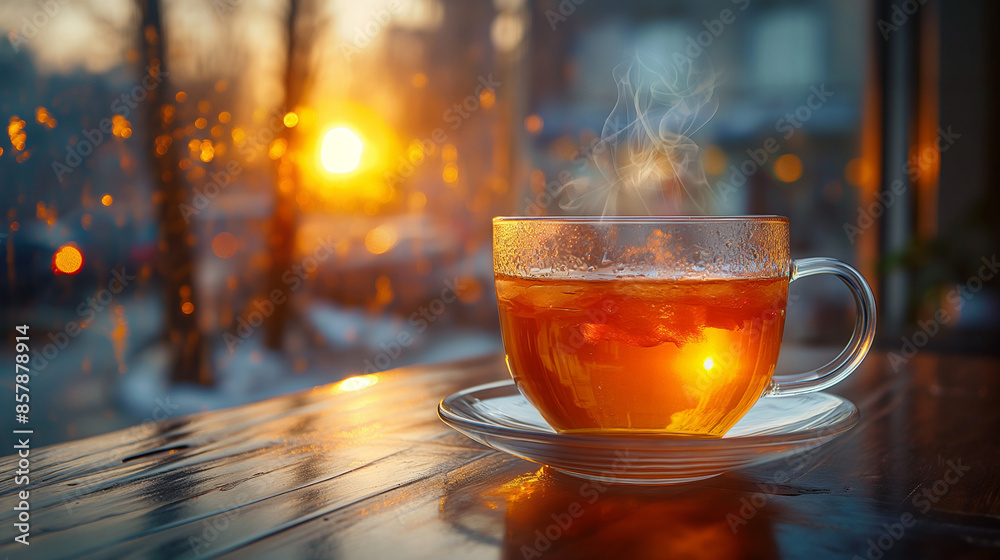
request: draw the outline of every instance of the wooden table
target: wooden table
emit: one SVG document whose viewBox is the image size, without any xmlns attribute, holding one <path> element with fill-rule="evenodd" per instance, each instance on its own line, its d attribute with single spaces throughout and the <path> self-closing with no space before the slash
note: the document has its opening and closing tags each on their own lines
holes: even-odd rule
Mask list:
<svg viewBox="0 0 1000 560">
<path fill-rule="evenodd" d="M 645 488 L 594 485 L 482 447 L 444 425 L 436 416 L 436 402 L 458 389 L 507 377 L 501 358 L 428 367 L 412 367 L 377 375 L 377 384 L 336 384 L 232 409 L 212 412 L 31 451 L 30 546 L 13 543 L 16 456 L 2 458 L 0 525 L 4 526 L 0 558 L 57 558 L 519 558 L 981 558 L 1000 557 L 1000 361 L 920 354 L 895 373 L 885 355 L 871 355 L 861 370 L 834 390 L 856 402 L 863 413 L 861 423 L 845 436 L 806 455 L 682 486 Z"/>
</svg>

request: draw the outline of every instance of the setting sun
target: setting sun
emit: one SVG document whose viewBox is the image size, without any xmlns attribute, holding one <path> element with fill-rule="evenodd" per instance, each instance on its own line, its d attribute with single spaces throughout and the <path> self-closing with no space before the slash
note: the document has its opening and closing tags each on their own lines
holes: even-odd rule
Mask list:
<svg viewBox="0 0 1000 560">
<path fill-rule="evenodd" d="M 323 139 L 321 147 L 321 161 L 324 168 L 330 173 L 346 173 L 356 170 L 359 165 L 363 149 L 362 141 L 355 132 L 345 127 L 340 127 L 327 132 Z"/>
</svg>

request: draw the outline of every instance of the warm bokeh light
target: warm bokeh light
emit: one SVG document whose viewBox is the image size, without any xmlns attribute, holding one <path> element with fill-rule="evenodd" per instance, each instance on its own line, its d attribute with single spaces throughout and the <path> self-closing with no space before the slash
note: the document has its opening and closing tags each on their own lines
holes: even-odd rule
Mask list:
<svg viewBox="0 0 1000 560">
<path fill-rule="evenodd" d="M 112 116 L 112 132 L 115 137 L 128 138 L 132 135 L 131 123 L 124 116 L 116 114 Z"/>
<path fill-rule="evenodd" d="M 44 107 L 39 106 L 36 110 L 36 119 L 38 123 L 46 125 L 50 128 L 54 128 L 57 123 L 57 119 L 53 118 L 51 113 Z"/>
<path fill-rule="evenodd" d="M 796 156 L 792 154 L 787 154 L 778 158 L 774 164 L 773 171 L 776 178 L 784 182 L 794 182 L 801 178 L 803 169 L 801 160 Z"/>
<path fill-rule="evenodd" d="M 15 115 L 11 117 L 7 128 L 10 141 L 14 148 L 19 151 L 23 151 L 25 146 L 26 138 L 26 134 L 24 130 L 26 122 Z"/>
<path fill-rule="evenodd" d="M 466 304 L 470 304 L 474 303 L 480 299 L 484 292 L 482 283 L 473 276 L 466 276 L 458 279 L 456 286 L 459 300 Z"/>
<path fill-rule="evenodd" d="M 410 161 L 422 161 L 424 154 L 424 150 L 419 142 L 413 142 L 408 149 L 407 154 Z"/>
<path fill-rule="evenodd" d="M 297 125 L 299 121 L 299 116 L 294 112 L 289 112 L 283 116 L 283 122 L 286 127 L 291 128 Z"/>
<path fill-rule="evenodd" d="M 83 256 L 79 249 L 70 245 L 64 245 L 57 250 L 53 257 L 53 269 L 56 274 L 75 274 L 79 272 L 83 265 Z"/>
<path fill-rule="evenodd" d="M 186 92 L 180 91 L 175 96 L 176 101 L 180 103 L 182 103 L 187 99 L 187 95 Z"/>
<path fill-rule="evenodd" d="M 845 177 L 848 182 L 856 186 L 865 186 L 870 180 L 873 173 L 870 164 L 862 158 L 858 157 L 850 160 L 845 167 Z"/>
<path fill-rule="evenodd" d="M 714 361 L 712 357 L 708 356 L 703 363 L 703 366 L 706 371 L 713 369 L 714 365 Z"/>
<path fill-rule="evenodd" d="M 288 144 L 286 138 L 278 138 L 273 141 L 269 147 L 268 152 L 268 157 L 273 160 L 276 160 L 282 157 L 286 152 Z"/>
<path fill-rule="evenodd" d="M 188 301 L 189 302 L 184 302 L 181 307 L 181 309 L 184 314 L 191 314 L 194 310 L 194 305 L 192 302 Z"/>
<path fill-rule="evenodd" d="M 705 172 L 711 175 L 718 175 L 723 173 L 727 164 L 727 157 L 725 152 L 720 148 L 711 144 L 704 150 L 702 158 L 703 166 Z"/>
<path fill-rule="evenodd" d="M 412 85 L 418 88 L 423 88 L 427 83 L 427 76 L 422 73 L 417 73 L 413 75 L 412 80 Z"/>
<path fill-rule="evenodd" d="M 110 206 L 113 202 L 113 197 L 109 194 L 105 194 L 104 196 L 103 194 L 101 201 L 104 206 Z"/>
<path fill-rule="evenodd" d="M 200 149 L 200 153 L 199 158 L 204 162 L 211 162 L 215 155 L 215 151 L 213 143 L 209 140 L 206 139 L 196 146 Z"/>
<path fill-rule="evenodd" d="M 445 182 L 452 183 L 458 180 L 458 166 L 453 163 L 446 164 L 442 173 L 442 178 Z"/>
<path fill-rule="evenodd" d="M 483 109 L 488 109 L 494 105 L 496 98 L 495 94 L 493 90 L 489 88 L 483 88 L 480 93 L 480 103 Z"/>
<path fill-rule="evenodd" d="M 427 198 L 425 194 L 418 191 L 419 192 L 414 192 L 409 195 L 409 206 L 412 211 L 416 211 L 421 209 L 425 206 L 427 202 Z"/>
<path fill-rule="evenodd" d="M 373 229 L 366 235 L 365 242 L 365 246 L 367 250 L 376 255 L 385 253 L 394 246 L 395 246 L 398 240 L 398 234 L 395 227 L 390 224 L 383 224 Z"/>
<path fill-rule="evenodd" d="M 532 114 L 525 118 L 524 122 L 526 130 L 530 133 L 534 135 L 540 133 L 543 127 L 543 121 L 541 117 L 535 114 Z"/>
<path fill-rule="evenodd" d="M 220 258 L 227 259 L 233 256 L 237 251 L 239 246 L 239 242 L 236 236 L 228 232 L 221 232 L 213 238 L 212 247 L 214 254 Z"/>
<path fill-rule="evenodd" d="M 361 158 L 363 147 L 361 140 L 355 132 L 345 127 L 339 127 L 330 131 L 324 136 L 321 147 L 321 162 L 327 171 L 333 173 L 346 173 L 356 170 Z"/>
<path fill-rule="evenodd" d="M 375 385 L 378 381 L 378 377 L 373 374 L 369 375 L 366 375 L 351 377 L 344 380 L 338 385 L 339 389 L 343 391 L 357 391 Z"/>
</svg>

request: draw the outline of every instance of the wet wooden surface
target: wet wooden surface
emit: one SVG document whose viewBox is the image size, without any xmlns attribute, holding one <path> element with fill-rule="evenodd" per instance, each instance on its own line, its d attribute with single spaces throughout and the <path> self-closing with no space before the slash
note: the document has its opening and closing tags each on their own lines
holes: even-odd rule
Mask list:
<svg viewBox="0 0 1000 560">
<path fill-rule="evenodd" d="M 501 358 L 430 367 L 416 367 L 379 374 L 374 385 L 336 384 L 233 409 L 213 412 L 31 451 L 31 546 L 13 543 L 15 456 L 0 459 L 0 522 L 4 537 L 0 557 L 21 558 L 557 558 L 1000 558 L 1000 361 L 920 354 L 895 373 L 886 355 L 871 355 L 861 370 L 833 390 L 853 400 L 862 411 L 862 422 L 846 436 L 805 455 L 679 487 L 642 488 L 593 485 L 484 448 L 447 427 L 436 418 L 436 402 L 458 389 L 507 377 Z"/>
</svg>

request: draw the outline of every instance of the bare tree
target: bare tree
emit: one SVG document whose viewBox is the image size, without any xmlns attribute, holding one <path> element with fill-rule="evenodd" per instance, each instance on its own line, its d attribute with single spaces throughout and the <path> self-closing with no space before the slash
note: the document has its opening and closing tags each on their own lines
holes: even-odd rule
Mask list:
<svg viewBox="0 0 1000 560">
<path fill-rule="evenodd" d="M 158 185 L 158 203 L 160 263 L 164 285 L 164 298 L 166 310 L 166 333 L 171 352 L 170 374 L 172 382 L 191 382 L 208 386 L 213 382 L 205 352 L 205 345 L 196 320 L 193 241 L 194 236 L 181 211 L 181 204 L 185 202 L 184 183 L 179 175 L 178 143 L 174 142 L 166 108 L 170 97 L 163 94 L 170 91 L 164 48 L 165 39 L 161 22 L 161 0 L 137 0 L 141 19 L 139 30 L 139 49 L 143 70 L 158 86 L 148 90 L 145 106 L 146 129 L 145 150 L 152 158 L 153 185 Z"/>
<path fill-rule="evenodd" d="M 278 185 L 286 187 L 277 189 L 269 236 L 271 263 L 266 295 L 283 288 L 282 274 L 291 267 L 298 216 L 296 195 L 300 180 L 299 170 L 293 158 L 299 145 L 296 127 L 285 127 L 278 136 L 287 142 L 285 155 L 277 161 Z M 301 104 L 305 92 L 309 90 L 310 70 L 313 60 L 313 48 L 316 31 L 319 27 L 317 8 L 315 0 L 289 0 L 286 22 L 286 64 L 283 83 L 284 87 L 283 111 L 293 111 Z M 266 325 L 265 344 L 270 348 L 280 350 L 291 303 L 276 306 L 274 314 Z"/>
</svg>

